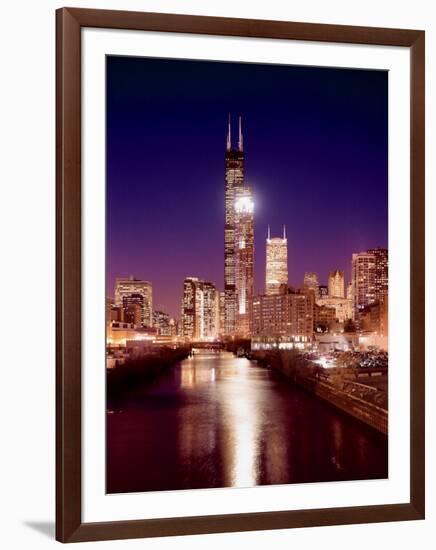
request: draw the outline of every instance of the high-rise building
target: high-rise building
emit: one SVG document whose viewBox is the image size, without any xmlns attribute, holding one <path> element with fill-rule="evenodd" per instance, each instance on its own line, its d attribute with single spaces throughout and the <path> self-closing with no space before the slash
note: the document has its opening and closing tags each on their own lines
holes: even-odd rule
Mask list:
<svg viewBox="0 0 436 550">
<path fill-rule="evenodd" d="M 219 335 L 223 335 L 224 334 L 225 324 L 225 292 L 219 292 Z"/>
<path fill-rule="evenodd" d="M 347 299 L 353 301 L 353 286 L 352 281 L 350 281 L 347 286 L 347 296 L 346 294 Z"/>
<path fill-rule="evenodd" d="M 184 338 L 193 339 L 198 338 L 199 329 L 199 325 L 197 317 L 198 307 L 196 302 L 199 297 L 197 292 L 198 278 L 189 277 L 184 280 L 182 306 L 182 335 Z"/>
<path fill-rule="evenodd" d="M 164 336 L 171 336 L 170 327 L 170 318 L 169 314 L 159 310 L 155 310 L 153 313 L 153 326 L 158 330 L 158 334 Z"/>
<path fill-rule="evenodd" d="M 356 319 L 358 313 L 371 304 L 385 302 L 388 296 L 388 250 L 383 248 L 374 248 L 361 253 L 352 254 L 352 290 L 354 315 Z"/>
<path fill-rule="evenodd" d="M 194 277 L 189 277 L 184 280 L 182 315 L 182 337 L 192 340 L 213 339 L 217 337 L 216 316 L 217 292 L 215 286 L 211 283 L 200 280 Z"/>
<path fill-rule="evenodd" d="M 241 124 L 239 127 L 240 131 L 240 137 L 237 150 L 232 147 L 231 132 L 231 121 L 229 115 L 227 139 L 225 158 L 225 224 L 224 247 L 224 272 L 225 283 L 224 287 L 225 297 L 224 334 L 231 334 L 235 332 L 236 312 L 235 249 L 235 189 L 244 186 L 244 159 Z"/>
<path fill-rule="evenodd" d="M 225 212 L 224 259 L 224 322 L 223 333 L 227 335 L 238 334 L 249 334 L 251 321 L 251 307 L 253 292 L 254 240 L 254 225 L 253 221 L 254 203 L 251 189 L 245 185 L 244 174 L 244 162 L 243 141 L 241 117 L 239 117 L 239 128 L 238 145 L 236 149 L 232 147 L 231 130 L 231 121 L 229 116 L 225 162 Z"/>
<path fill-rule="evenodd" d="M 266 271 L 265 294 L 268 295 L 282 294 L 286 292 L 288 283 L 287 247 L 287 240 L 285 226 L 283 229 L 283 238 L 279 237 L 271 238 L 270 232 L 270 228 L 268 225 L 268 234 L 266 242 Z"/>
<path fill-rule="evenodd" d="M 200 313 L 201 324 L 200 325 L 200 339 L 214 339 L 218 336 L 216 323 L 217 313 L 216 309 L 217 301 L 217 295 L 218 293 L 215 286 L 209 282 L 202 282 L 201 286 L 202 298 L 202 310 Z"/>
<path fill-rule="evenodd" d="M 359 312 L 369 305 L 376 301 L 375 280 L 375 258 L 374 254 L 366 252 L 352 254 L 352 283 L 353 305 L 353 318 L 357 320 Z"/>
<path fill-rule="evenodd" d="M 310 289 L 314 291 L 315 299 L 315 300 L 319 298 L 319 286 L 318 277 L 317 273 L 313 272 L 306 272 L 304 275 L 304 282 L 303 284 L 305 288 Z"/>
<path fill-rule="evenodd" d="M 235 189 L 235 274 L 236 314 L 235 333 L 241 336 L 250 337 L 251 329 L 251 311 L 254 288 L 254 222 L 253 218 L 254 208 L 254 204 L 250 188 L 245 186 Z"/>
<path fill-rule="evenodd" d="M 141 324 L 145 327 L 152 327 L 153 323 L 152 294 L 152 282 L 136 279 L 132 276 L 129 278 L 117 278 L 115 286 L 115 305 L 119 307 L 123 307 L 123 299 L 134 295 L 136 303 L 138 299 L 138 295 L 142 297 Z"/>
<path fill-rule="evenodd" d="M 216 288 L 215 297 L 215 336 L 218 337 L 221 335 L 221 326 L 222 328 L 221 321 L 221 292 L 219 292 Z"/>
<path fill-rule="evenodd" d="M 344 290 L 344 271 L 334 270 L 329 273 L 328 284 L 328 293 L 329 297 L 334 298 L 344 298 L 345 293 Z"/>
<path fill-rule="evenodd" d="M 384 248 L 374 248 L 369 250 L 366 252 L 373 254 L 375 259 L 375 297 L 376 301 L 383 301 L 388 295 L 388 250 Z"/>
</svg>

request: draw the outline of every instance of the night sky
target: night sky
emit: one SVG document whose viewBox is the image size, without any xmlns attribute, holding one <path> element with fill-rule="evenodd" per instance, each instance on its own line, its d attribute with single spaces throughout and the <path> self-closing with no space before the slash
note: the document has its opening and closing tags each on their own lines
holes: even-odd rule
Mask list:
<svg viewBox="0 0 436 550">
<path fill-rule="evenodd" d="M 238 114 L 243 116 L 246 184 L 253 186 L 255 201 L 255 285 L 258 292 L 264 290 L 265 264 L 265 237 L 270 223 L 272 236 L 280 236 L 286 223 L 288 246 L 289 283 L 296 286 L 301 285 L 305 271 L 317 271 L 321 284 L 326 284 L 329 270 L 344 269 L 347 283 L 350 277 L 352 253 L 388 244 L 388 77 L 386 71 L 313 68 L 290 66 L 117 57 L 109 56 L 107 60 L 107 294 L 113 295 L 115 277 L 133 275 L 153 282 L 153 306 L 179 318 L 184 277 L 195 276 L 213 282 L 223 291 L 224 221 L 224 160 L 228 113 L 233 115 L 233 142 L 236 146 Z"/>
</svg>

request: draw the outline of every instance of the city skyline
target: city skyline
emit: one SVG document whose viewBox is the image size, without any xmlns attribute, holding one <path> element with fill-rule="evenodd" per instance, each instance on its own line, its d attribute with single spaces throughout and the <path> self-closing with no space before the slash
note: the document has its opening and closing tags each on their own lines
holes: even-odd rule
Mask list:
<svg viewBox="0 0 436 550">
<path fill-rule="evenodd" d="M 224 231 L 223 182 L 225 142 L 223 128 L 228 115 L 214 105 L 200 105 L 200 111 L 211 114 L 211 124 L 204 137 L 209 146 L 205 149 L 196 141 L 202 155 L 190 154 L 188 175 L 197 183 L 200 177 L 206 183 L 193 190 L 189 179 L 179 170 L 176 181 L 169 179 L 168 170 L 156 156 L 159 147 L 174 147 L 174 136 L 165 133 L 165 123 L 169 113 L 163 113 L 163 128 L 158 127 L 155 117 L 151 118 L 153 141 L 146 131 L 142 136 L 136 121 L 118 118 L 127 108 L 124 95 L 128 89 L 136 106 L 137 94 L 126 82 L 121 90 L 119 80 L 124 73 L 124 63 L 108 57 L 108 255 L 107 276 L 108 294 L 112 293 L 116 277 L 126 277 L 130 274 L 153 283 L 153 307 L 179 318 L 183 280 L 189 276 L 211 281 L 220 291 L 224 289 L 223 257 L 224 249 L 222 236 Z M 266 116 L 273 110 L 271 106 L 251 118 L 244 115 L 244 148 L 246 152 L 246 184 L 253 188 L 256 208 L 255 223 L 255 294 L 264 293 L 266 232 L 269 224 L 274 234 L 287 225 L 289 285 L 302 286 L 305 271 L 318 273 L 320 284 L 325 284 L 330 271 L 338 269 L 345 272 L 345 282 L 351 281 L 351 254 L 372 248 L 387 247 L 387 216 L 379 213 L 386 211 L 387 189 L 387 164 L 386 143 L 373 152 L 378 159 L 366 186 L 354 171 L 353 183 L 344 184 L 341 167 L 347 157 L 337 162 L 336 174 L 342 174 L 337 188 L 330 188 L 328 174 L 316 177 L 306 155 L 305 165 L 313 186 L 301 185 L 301 174 L 297 184 L 277 182 L 278 171 L 290 176 L 303 169 L 301 160 L 292 155 L 288 169 L 280 168 L 287 158 L 282 148 L 285 137 L 295 146 L 291 130 L 299 124 L 286 126 L 278 118 L 274 127 Z M 140 110 L 143 116 L 149 111 L 166 79 L 165 66 L 188 67 L 185 85 L 190 85 L 189 94 L 197 98 L 194 75 L 202 74 L 200 82 L 217 80 L 210 75 L 211 65 L 221 73 L 266 71 L 278 82 L 289 85 L 289 72 L 298 71 L 294 78 L 302 89 L 305 77 L 313 87 L 313 79 L 344 86 L 347 91 L 354 91 L 354 101 L 363 96 L 355 73 L 365 72 L 365 88 L 370 91 L 373 71 L 345 71 L 291 67 L 285 73 L 272 66 L 249 67 L 240 64 L 128 59 L 131 80 L 133 62 L 135 79 L 140 83 L 151 62 L 158 77 L 149 99 L 143 90 L 149 109 Z M 371 141 L 371 123 L 375 139 L 380 141 L 380 130 L 386 123 L 386 106 L 377 106 L 378 119 L 362 125 L 360 135 L 352 136 L 353 147 L 348 147 L 348 155 L 357 155 L 357 149 Z M 122 162 L 109 153 L 121 148 L 125 158 L 126 151 L 111 132 L 122 132 L 129 129 L 130 165 L 121 174 Z M 176 133 L 180 138 L 186 132 L 194 139 L 198 131 L 204 130 L 204 124 L 196 117 L 183 128 L 183 116 L 177 116 Z M 387 93 L 386 81 L 378 75 L 372 83 L 373 104 L 383 103 L 379 96 Z M 245 105 L 231 111 L 244 113 L 255 105 L 264 105 L 258 98 L 252 97 Z M 160 209 L 161 227 L 156 228 L 157 210 L 162 199 L 159 194 L 165 197 L 167 210 Z M 165 178 L 155 189 L 149 181 L 158 173 Z M 142 174 L 131 166 L 143 166 L 145 159 L 152 168 Z M 172 150 L 179 168 L 187 161 Z M 150 145 L 141 151 L 133 140 Z M 244 88 L 240 73 L 235 87 Z M 346 117 L 342 116 L 335 122 L 344 125 Z M 270 97 L 272 91 L 263 89 L 264 97 Z M 224 114 L 218 129 L 217 114 Z M 114 204 L 114 198 L 121 195 L 121 203 Z M 222 102 L 231 107 L 237 100 Z M 271 162 L 270 151 L 278 152 Z M 225 97 L 226 87 L 221 86 L 221 92 Z M 346 211 L 343 201 L 349 205 L 350 212 Z M 326 237 L 334 247 L 326 246 Z M 279 183 L 281 192 L 274 193 Z M 317 203 L 316 217 L 312 212 Z M 356 166 L 364 172 L 366 167 Z M 179 142 L 184 151 L 185 143 Z"/>
<path fill-rule="evenodd" d="M 389 257 L 387 242 L 387 76 L 386 72 L 195 61 L 107 57 L 107 291 L 115 296 L 106 296 L 106 493 L 120 493 L 373 479 L 388 477 Z"/>
</svg>

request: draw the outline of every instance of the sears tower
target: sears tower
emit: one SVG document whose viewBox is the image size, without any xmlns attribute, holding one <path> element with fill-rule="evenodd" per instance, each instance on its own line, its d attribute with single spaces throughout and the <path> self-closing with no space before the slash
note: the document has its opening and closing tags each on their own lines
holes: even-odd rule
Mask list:
<svg viewBox="0 0 436 550">
<path fill-rule="evenodd" d="M 231 121 L 229 116 L 225 162 L 225 211 L 224 264 L 224 335 L 236 335 L 248 337 L 251 333 L 251 313 L 253 292 L 254 256 L 254 227 L 253 218 L 254 206 L 251 189 L 245 185 L 244 168 L 244 155 L 241 117 L 239 117 L 238 145 L 236 149 L 232 147 Z"/>
</svg>

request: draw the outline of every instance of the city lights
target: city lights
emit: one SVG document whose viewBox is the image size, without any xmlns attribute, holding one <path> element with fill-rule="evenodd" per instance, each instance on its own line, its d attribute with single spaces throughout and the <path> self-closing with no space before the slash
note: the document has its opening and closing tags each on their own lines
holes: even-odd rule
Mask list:
<svg viewBox="0 0 436 550">
<path fill-rule="evenodd" d="M 223 488 L 315 483 L 338 482 L 387 478 L 391 458 L 388 454 L 388 250 L 382 246 L 387 242 L 387 132 L 382 118 L 387 117 L 388 77 L 386 71 L 371 72 L 272 64 L 232 63 L 107 55 L 106 63 L 107 195 L 106 266 L 106 439 L 105 490 L 107 494 L 151 493 Z M 334 101 L 326 101 L 320 90 L 334 90 Z M 244 117 L 235 112 L 227 119 L 228 107 L 243 109 Z M 253 93 L 253 82 L 261 82 L 261 93 Z M 260 78 L 246 78 L 253 70 Z"/>
<path fill-rule="evenodd" d="M 271 236 L 271 228 L 267 227 L 264 293 L 254 294 L 254 203 L 252 189 L 245 183 L 245 155 L 243 147 L 242 120 L 239 116 L 237 147 L 232 146 L 231 121 L 229 116 L 225 156 L 224 292 L 215 284 L 196 277 L 186 277 L 184 281 L 180 320 L 172 318 L 165 311 L 153 310 L 152 283 L 132 277 L 116 279 L 115 299 L 107 302 L 108 345 L 127 345 L 129 341 L 143 340 L 157 344 L 187 342 L 209 342 L 241 338 L 251 339 L 253 349 L 299 349 L 308 350 L 328 346 L 332 349 L 348 349 L 360 346 L 387 349 L 388 327 L 387 317 L 388 253 L 387 249 L 375 248 L 352 254 L 351 260 L 352 272 L 345 296 L 345 278 L 343 270 L 335 269 L 328 273 L 327 285 L 320 284 L 318 273 L 311 271 L 305 272 L 302 286 L 290 286 L 288 271 L 288 242 L 285 225 L 281 236 Z M 323 368 L 332 365 L 321 358 Z M 346 335 L 349 330 L 355 336 L 347 339 Z M 147 334 L 143 333 L 146 328 L 152 330 Z M 339 341 L 337 334 L 345 336 Z"/>
<path fill-rule="evenodd" d="M 243 196 L 238 198 L 235 202 L 235 211 L 239 214 L 245 213 L 248 214 L 252 214 L 254 211 L 254 203 L 251 197 L 249 196 Z"/>
</svg>

